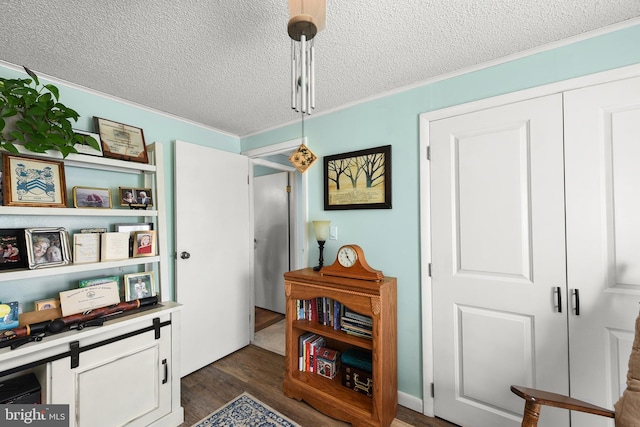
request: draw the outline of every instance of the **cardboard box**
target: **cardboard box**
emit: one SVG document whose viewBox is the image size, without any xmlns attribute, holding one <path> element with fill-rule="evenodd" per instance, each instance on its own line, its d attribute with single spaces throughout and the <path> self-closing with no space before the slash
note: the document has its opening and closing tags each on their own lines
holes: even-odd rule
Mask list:
<svg viewBox="0 0 640 427">
<path fill-rule="evenodd" d="M 333 379 L 337 373 L 339 362 L 338 355 L 338 351 L 323 347 L 322 347 L 317 350 L 316 355 L 316 373 L 323 376 L 328 378 Z"/>
</svg>

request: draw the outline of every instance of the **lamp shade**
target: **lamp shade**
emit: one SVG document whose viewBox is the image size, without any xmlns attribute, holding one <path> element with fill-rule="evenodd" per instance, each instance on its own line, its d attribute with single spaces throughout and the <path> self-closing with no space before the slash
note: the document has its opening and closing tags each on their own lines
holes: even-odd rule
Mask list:
<svg viewBox="0 0 640 427">
<path fill-rule="evenodd" d="M 329 229 L 330 221 L 311 221 L 313 222 L 314 230 L 316 236 L 316 240 L 319 241 L 326 241 L 329 235 Z"/>
</svg>

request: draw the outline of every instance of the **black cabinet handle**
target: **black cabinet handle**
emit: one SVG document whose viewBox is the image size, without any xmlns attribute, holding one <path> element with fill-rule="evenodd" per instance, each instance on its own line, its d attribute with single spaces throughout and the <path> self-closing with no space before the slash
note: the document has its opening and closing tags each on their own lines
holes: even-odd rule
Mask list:
<svg viewBox="0 0 640 427">
<path fill-rule="evenodd" d="M 562 301 L 561 288 L 560 286 L 556 286 L 555 289 L 554 293 L 556 293 L 557 311 L 558 313 L 562 313 Z"/>
<path fill-rule="evenodd" d="M 580 315 L 580 306 L 579 289 L 574 289 L 575 307 L 575 315 L 578 316 Z"/>
<path fill-rule="evenodd" d="M 164 378 L 162 382 L 162 384 L 166 384 L 168 380 L 168 368 L 167 359 L 164 359 L 163 358 L 162 363 L 164 366 Z"/>
</svg>

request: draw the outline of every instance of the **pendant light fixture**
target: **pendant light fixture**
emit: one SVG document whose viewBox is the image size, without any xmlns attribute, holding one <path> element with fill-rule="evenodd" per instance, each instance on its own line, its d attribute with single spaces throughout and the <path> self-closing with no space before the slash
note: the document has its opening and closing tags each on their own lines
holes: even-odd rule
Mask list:
<svg viewBox="0 0 640 427">
<path fill-rule="evenodd" d="M 288 33 L 291 39 L 291 108 L 304 114 L 311 114 L 311 109 L 315 109 L 314 68 L 314 36 L 325 28 L 326 16 L 326 0 L 289 0 L 289 10 L 290 18 L 288 24 Z"/>
</svg>

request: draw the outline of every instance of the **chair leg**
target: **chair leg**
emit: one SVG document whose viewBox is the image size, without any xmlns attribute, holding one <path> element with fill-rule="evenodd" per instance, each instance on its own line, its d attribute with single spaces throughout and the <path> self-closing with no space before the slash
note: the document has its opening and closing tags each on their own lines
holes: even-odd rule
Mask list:
<svg viewBox="0 0 640 427">
<path fill-rule="evenodd" d="M 526 400 L 525 403 L 524 414 L 522 423 L 520 427 L 537 427 L 540 412 L 541 404 Z"/>
</svg>

